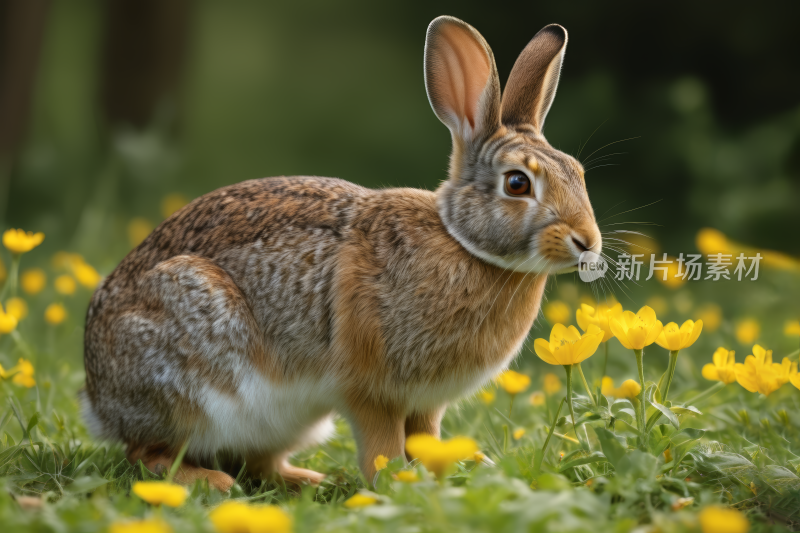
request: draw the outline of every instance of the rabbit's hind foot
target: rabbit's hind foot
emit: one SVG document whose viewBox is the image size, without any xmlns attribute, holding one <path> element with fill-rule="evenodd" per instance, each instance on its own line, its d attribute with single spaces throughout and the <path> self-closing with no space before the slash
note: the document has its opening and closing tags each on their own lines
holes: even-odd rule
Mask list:
<svg viewBox="0 0 800 533">
<path fill-rule="evenodd" d="M 221 471 L 211 470 L 196 466 L 184 460 L 181 464 L 174 477 L 174 481 L 182 485 L 191 485 L 196 481 L 206 479 L 210 486 L 221 492 L 228 492 L 236 481 L 231 476 Z M 141 446 L 129 450 L 127 454 L 128 461 L 134 465 L 139 459 L 147 469 L 157 475 L 161 475 L 167 472 L 172 468 L 176 455 L 163 446 Z"/>
<path fill-rule="evenodd" d="M 326 477 L 324 474 L 292 465 L 284 458 L 276 460 L 271 454 L 266 453 L 258 456 L 251 456 L 247 458 L 247 466 L 248 472 L 251 476 L 262 479 L 274 479 L 276 474 L 282 478 L 284 482 L 299 485 L 307 485 L 318 486 Z"/>
</svg>

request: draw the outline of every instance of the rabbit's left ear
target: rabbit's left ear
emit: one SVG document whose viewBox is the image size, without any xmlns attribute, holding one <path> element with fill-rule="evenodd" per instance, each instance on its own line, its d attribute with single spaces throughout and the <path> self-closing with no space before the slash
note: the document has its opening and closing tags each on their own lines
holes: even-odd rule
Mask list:
<svg viewBox="0 0 800 533">
<path fill-rule="evenodd" d="M 567 32 L 561 25 L 553 24 L 545 27 L 536 34 L 519 56 L 510 74 L 502 99 L 502 123 L 507 125 L 530 124 L 541 134 L 546 116 L 552 104 L 556 91 L 567 42 Z"/>
</svg>

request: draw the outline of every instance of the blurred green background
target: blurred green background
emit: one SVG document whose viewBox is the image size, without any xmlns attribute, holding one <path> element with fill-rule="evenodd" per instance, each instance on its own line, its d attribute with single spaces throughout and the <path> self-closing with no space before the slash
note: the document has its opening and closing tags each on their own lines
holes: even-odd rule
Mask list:
<svg viewBox="0 0 800 533">
<path fill-rule="evenodd" d="M 695 236 L 701 227 L 715 227 L 736 241 L 800 256 L 800 113 L 797 21 L 800 3 L 760 2 L 642 4 L 638 2 L 494 3 L 467 1 L 393 2 L 295 2 L 156 0 L 0 0 L 0 73 L 0 223 L 46 233 L 45 243 L 26 258 L 27 265 L 42 264 L 55 252 L 64 249 L 82 253 L 104 275 L 111 271 L 140 235 L 163 220 L 162 200 L 173 193 L 190 199 L 227 184 L 265 176 L 304 174 L 340 177 L 369 187 L 410 186 L 432 189 L 446 176 L 450 137 L 429 108 L 423 82 L 423 48 L 427 24 L 438 14 L 452 14 L 474 25 L 492 46 L 503 83 L 521 49 L 541 27 L 555 21 L 571 32 L 559 91 L 545 127 L 548 140 L 561 149 L 588 162 L 587 186 L 603 230 L 627 229 L 653 235 L 652 251 L 695 253 Z M 755 283 L 737 282 L 693 283 L 681 295 L 650 280 L 645 297 L 629 299 L 618 289 L 616 296 L 626 308 L 638 308 L 653 292 L 690 301 L 664 307 L 665 321 L 682 319 L 706 299 L 719 303 L 731 319 L 770 309 L 785 317 L 797 316 L 797 303 L 786 294 L 797 292 L 798 278 L 795 272 L 774 274 Z M 583 292 L 562 276 L 554 283 L 573 313 Z M 635 296 L 640 287 L 629 282 L 627 289 Z"/>
<path fill-rule="evenodd" d="M 800 209 L 800 72 L 797 4 L 784 2 L 670 3 L 668 7 L 634 2 L 513 2 L 489 5 L 483 2 L 295 2 L 155 0 L 89 1 L 4 1 L 3 97 L 22 118 L 4 148 L 0 214 L 3 224 L 46 231 L 49 251 L 76 239 L 80 225 L 102 220 L 121 225 L 137 215 L 159 220 L 158 198 L 176 190 L 191 198 L 235 181 L 274 175 L 311 174 L 339 177 L 372 187 L 401 185 L 434 188 L 445 175 L 450 136 L 430 110 L 423 85 L 422 56 L 426 25 L 438 14 L 451 14 L 472 23 L 492 45 L 503 82 L 522 47 L 545 24 L 558 21 L 571 35 L 559 92 L 548 119 L 546 133 L 553 145 L 574 155 L 598 125 L 582 156 L 616 140 L 637 137 L 597 153 L 627 152 L 600 161 L 619 165 L 592 169 L 587 180 L 596 213 L 629 209 L 662 200 L 623 219 L 658 223 L 651 231 L 670 248 L 690 244 L 697 227 L 714 226 L 740 241 L 800 254 Z M 18 94 L 25 83 L 12 63 L 31 63 L 29 103 Z M 102 246 L 118 259 L 122 247 Z"/>
</svg>

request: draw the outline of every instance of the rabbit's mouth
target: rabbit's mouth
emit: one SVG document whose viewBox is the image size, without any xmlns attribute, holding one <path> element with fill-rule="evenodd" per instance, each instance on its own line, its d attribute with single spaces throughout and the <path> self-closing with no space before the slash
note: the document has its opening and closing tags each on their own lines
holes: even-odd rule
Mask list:
<svg viewBox="0 0 800 533">
<path fill-rule="evenodd" d="M 566 274 L 575 272 L 579 270 L 579 266 L 577 264 L 572 266 L 571 266 L 558 270 L 554 272 L 556 275 L 561 274 Z"/>
</svg>

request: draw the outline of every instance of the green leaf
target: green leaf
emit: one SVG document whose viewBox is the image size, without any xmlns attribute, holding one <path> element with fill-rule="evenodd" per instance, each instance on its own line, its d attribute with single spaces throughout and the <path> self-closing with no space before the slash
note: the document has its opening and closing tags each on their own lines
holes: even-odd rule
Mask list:
<svg viewBox="0 0 800 533">
<path fill-rule="evenodd" d="M 594 452 L 590 454 L 567 462 L 562 461 L 558 469 L 560 473 L 566 470 L 577 466 L 607 461 L 606 457 L 603 453 L 599 452 Z"/>
<path fill-rule="evenodd" d="M 603 428 L 593 428 L 600 442 L 603 453 L 607 459 L 616 469 L 627 453 L 626 447 L 617 439 L 616 435 Z"/>
<path fill-rule="evenodd" d="M 39 413 L 37 412 L 33 414 L 33 415 L 30 419 L 27 425 L 27 432 L 29 436 L 31 432 L 31 431 L 36 425 L 38 423 L 39 417 Z"/>
<path fill-rule="evenodd" d="M 84 476 L 78 478 L 68 486 L 68 491 L 72 493 L 88 493 L 99 487 L 109 483 L 109 480 L 95 476 Z"/>
<path fill-rule="evenodd" d="M 657 402 L 661 402 L 662 397 L 659 389 L 659 385 L 651 381 L 647 381 L 645 385 L 645 401 L 650 403 Z"/>
<path fill-rule="evenodd" d="M 670 409 L 663 405 L 655 401 L 651 401 L 652 405 L 665 416 L 676 429 L 680 429 L 680 425 L 677 416 Z"/>
<path fill-rule="evenodd" d="M 702 412 L 694 406 L 673 406 L 669 408 L 672 412 L 678 415 L 694 414 L 698 415 L 702 415 Z"/>
</svg>

